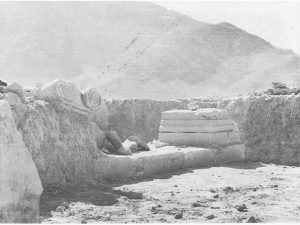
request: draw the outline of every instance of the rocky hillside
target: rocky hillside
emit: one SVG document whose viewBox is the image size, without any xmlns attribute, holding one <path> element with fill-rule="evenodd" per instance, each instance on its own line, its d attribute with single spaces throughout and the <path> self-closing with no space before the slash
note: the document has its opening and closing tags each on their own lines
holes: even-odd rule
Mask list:
<svg viewBox="0 0 300 225">
<path fill-rule="evenodd" d="M 211 24 L 200 22 L 151 3 L 142 2 L 0 2 L 0 77 L 8 82 L 17 81 L 28 86 L 33 86 L 38 82 L 50 81 L 57 76 L 73 80 L 83 87 L 94 84 L 105 97 L 120 98 L 154 98 L 158 99 L 185 98 L 216 95 L 221 96 L 234 95 L 257 89 L 266 89 L 271 81 L 283 80 L 289 85 L 293 84 L 300 85 L 300 58 L 291 50 L 285 50 L 274 47 L 268 42 L 229 23 Z"/>
</svg>

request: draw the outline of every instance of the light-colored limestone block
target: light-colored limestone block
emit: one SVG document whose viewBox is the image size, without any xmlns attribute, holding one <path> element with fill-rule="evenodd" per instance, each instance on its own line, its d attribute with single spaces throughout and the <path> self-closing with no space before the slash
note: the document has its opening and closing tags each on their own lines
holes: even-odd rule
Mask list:
<svg viewBox="0 0 300 225">
<path fill-rule="evenodd" d="M 82 104 L 81 95 L 81 90 L 72 82 L 68 82 L 61 79 L 56 79 L 51 82 L 47 83 L 41 87 L 36 90 L 35 94 L 35 98 L 41 100 L 54 100 L 54 101 L 58 99 L 62 101 L 62 107 L 70 107 L 77 111 L 82 112 L 86 112 L 90 110 Z"/>
<path fill-rule="evenodd" d="M 227 125 L 211 126 L 170 126 L 166 126 L 162 125 L 159 127 L 159 131 L 162 132 L 181 133 L 213 133 L 218 132 L 233 131 L 234 127 L 234 126 L 232 123 L 231 125 Z"/>
<path fill-rule="evenodd" d="M 159 140 L 163 142 L 165 142 L 171 145 L 188 146 L 200 146 L 219 145 L 221 146 L 240 143 L 240 139 L 239 132 L 219 132 L 217 133 L 159 133 Z"/>
<path fill-rule="evenodd" d="M 0 103 L 0 179 L 0 222 L 17 223 L 23 223 L 25 222 L 30 223 L 39 222 L 39 198 L 43 190 L 38 172 L 29 152 L 27 150 L 20 134 L 16 128 L 9 103 L 1 100 Z"/>
<path fill-rule="evenodd" d="M 227 125 L 231 125 L 234 123 L 230 120 L 228 119 L 224 119 L 222 120 L 161 120 L 161 121 L 160 125 L 165 126 L 220 126 Z"/>
<path fill-rule="evenodd" d="M 199 109 L 195 111 L 187 110 L 174 110 L 166 111 L 162 113 L 162 119 L 165 120 L 214 120 L 229 119 L 227 111 L 219 109 L 213 108 L 202 108 L 204 109 Z"/>
</svg>

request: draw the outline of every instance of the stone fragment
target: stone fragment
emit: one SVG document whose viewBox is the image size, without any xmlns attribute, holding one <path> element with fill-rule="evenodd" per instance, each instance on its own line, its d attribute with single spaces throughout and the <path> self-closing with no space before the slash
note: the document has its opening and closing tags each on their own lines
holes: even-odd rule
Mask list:
<svg viewBox="0 0 300 225">
<path fill-rule="evenodd" d="M 81 95 L 83 105 L 86 106 L 86 107 L 94 110 L 95 109 L 99 109 L 101 105 L 102 101 L 101 95 L 98 92 L 95 88 L 91 87 L 89 87 L 82 92 L 82 97 Z"/>
<path fill-rule="evenodd" d="M 198 107 L 197 102 L 194 101 L 187 104 L 187 109 L 188 109 L 193 111 L 199 109 L 199 105 Z"/>
<path fill-rule="evenodd" d="M 123 146 L 121 147 L 117 150 L 117 154 L 124 155 L 131 155 L 132 154 L 131 150 L 127 148 L 126 150 Z"/>
<path fill-rule="evenodd" d="M 123 148 L 122 143 L 122 142 L 116 131 L 110 130 L 111 131 L 107 131 L 106 134 L 108 139 L 111 143 L 113 147 L 117 150 L 121 148 L 122 146 Z"/>
<path fill-rule="evenodd" d="M 53 81 L 46 84 L 41 87 L 36 89 L 35 96 L 36 99 L 49 101 L 47 100 L 54 100 L 52 101 L 60 100 L 63 102 L 62 106 L 65 107 L 69 107 L 72 109 L 82 113 L 86 113 L 89 109 L 83 105 L 81 98 L 81 92 L 79 88 L 72 82 L 68 82 L 61 79 L 57 79 Z"/>
<path fill-rule="evenodd" d="M 131 136 L 127 138 L 128 140 L 136 142 L 138 146 L 138 150 L 141 151 L 149 151 L 150 149 L 146 142 L 145 142 L 139 138 L 134 136 Z"/>
<path fill-rule="evenodd" d="M 282 89 L 287 88 L 286 84 L 285 84 L 281 82 L 272 82 L 273 88 L 278 89 L 276 88 Z"/>
<path fill-rule="evenodd" d="M 273 94 L 276 95 L 286 95 L 290 94 L 290 90 L 287 88 L 277 88 L 273 90 Z"/>
<path fill-rule="evenodd" d="M 130 150 L 132 152 L 137 152 L 139 151 L 137 143 L 135 141 L 131 141 L 127 139 L 123 142 L 122 146 L 123 144 L 123 146 L 126 150 Z"/>
</svg>

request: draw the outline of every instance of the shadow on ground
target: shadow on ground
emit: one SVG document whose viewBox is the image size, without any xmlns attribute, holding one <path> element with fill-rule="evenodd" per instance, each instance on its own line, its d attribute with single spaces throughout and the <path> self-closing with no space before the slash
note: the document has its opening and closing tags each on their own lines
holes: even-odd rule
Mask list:
<svg viewBox="0 0 300 225">
<path fill-rule="evenodd" d="M 142 199 L 144 194 L 130 191 L 129 192 L 118 190 L 114 190 L 114 188 L 119 187 L 123 185 L 139 183 L 140 182 L 151 181 L 155 179 L 168 179 L 174 176 L 189 173 L 193 173 L 193 170 L 198 168 L 189 168 L 191 169 L 186 169 L 154 175 L 150 177 L 145 178 L 136 180 L 131 180 L 117 183 L 107 184 L 92 185 L 88 186 L 56 187 L 50 186 L 46 187 L 40 199 L 40 214 L 43 220 L 51 217 L 51 211 L 54 211 L 57 207 L 62 205 L 65 202 L 69 203 L 82 202 L 90 204 L 97 206 L 109 206 L 114 205 L 118 203 L 121 196 L 125 196 L 130 199 Z M 246 170 L 250 169 L 254 169 L 265 166 L 261 163 L 238 162 L 219 166 L 224 167 L 228 167 L 238 169 Z"/>
</svg>

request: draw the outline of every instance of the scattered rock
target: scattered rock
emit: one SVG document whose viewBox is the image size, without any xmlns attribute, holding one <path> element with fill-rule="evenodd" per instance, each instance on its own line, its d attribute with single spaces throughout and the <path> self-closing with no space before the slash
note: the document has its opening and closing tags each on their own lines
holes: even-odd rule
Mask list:
<svg viewBox="0 0 300 225">
<path fill-rule="evenodd" d="M 68 202 L 64 202 L 60 205 L 66 209 L 69 209 L 69 203 Z"/>
<path fill-rule="evenodd" d="M 138 144 L 134 141 L 129 141 L 131 140 L 126 139 L 122 144 L 124 148 L 128 151 L 133 152 L 138 152 L 139 150 Z"/>
<path fill-rule="evenodd" d="M 261 221 L 253 216 L 251 216 L 247 221 L 247 223 L 257 223 L 261 222 Z"/>
<path fill-rule="evenodd" d="M 228 192 L 233 192 L 234 190 L 232 187 L 228 186 L 227 187 L 223 189 L 223 191 Z"/>
<path fill-rule="evenodd" d="M 212 197 L 214 198 L 219 198 L 219 195 L 217 194 Z"/>
<path fill-rule="evenodd" d="M 87 221 L 86 220 L 82 220 L 81 223 L 82 224 L 87 224 Z"/>
<path fill-rule="evenodd" d="M 216 193 L 216 190 L 212 189 L 208 190 L 212 193 Z"/>
<path fill-rule="evenodd" d="M 63 206 L 58 206 L 55 210 L 55 212 L 62 213 L 66 210 Z"/>
<path fill-rule="evenodd" d="M 247 212 L 247 206 L 244 204 L 240 204 L 242 205 L 237 205 L 234 207 L 238 210 L 236 211 L 243 212 Z"/>
<path fill-rule="evenodd" d="M 142 140 L 135 136 L 131 136 L 127 138 L 127 140 L 136 142 L 138 147 L 138 151 L 149 151 L 150 149 L 150 147 L 145 143 L 147 142 L 142 141 Z"/>
<path fill-rule="evenodd" d="M 201 207 L 203 205 L 201 204 L 196 202 L 192 204 L 192 207 Z"/>
<path fill-rule="evenodd" d="M 188 102 L 187 107 L 188 109 L 193 111 L 199 109 L 199 105 L 198 107 L 197 102 L 194 101 L 189 103 Z"/>
<path fill-rule="evenodd" d="M 215 218 L 216 217 L 212 214 L 208 216 L 205 217 L 210 220 Z"/>
<path fill-rule="evenodd" d="M 183 215 L 183 213 L 181 212 L 175 215 L 175 219 L 182 219 Z"/>
</svg>

